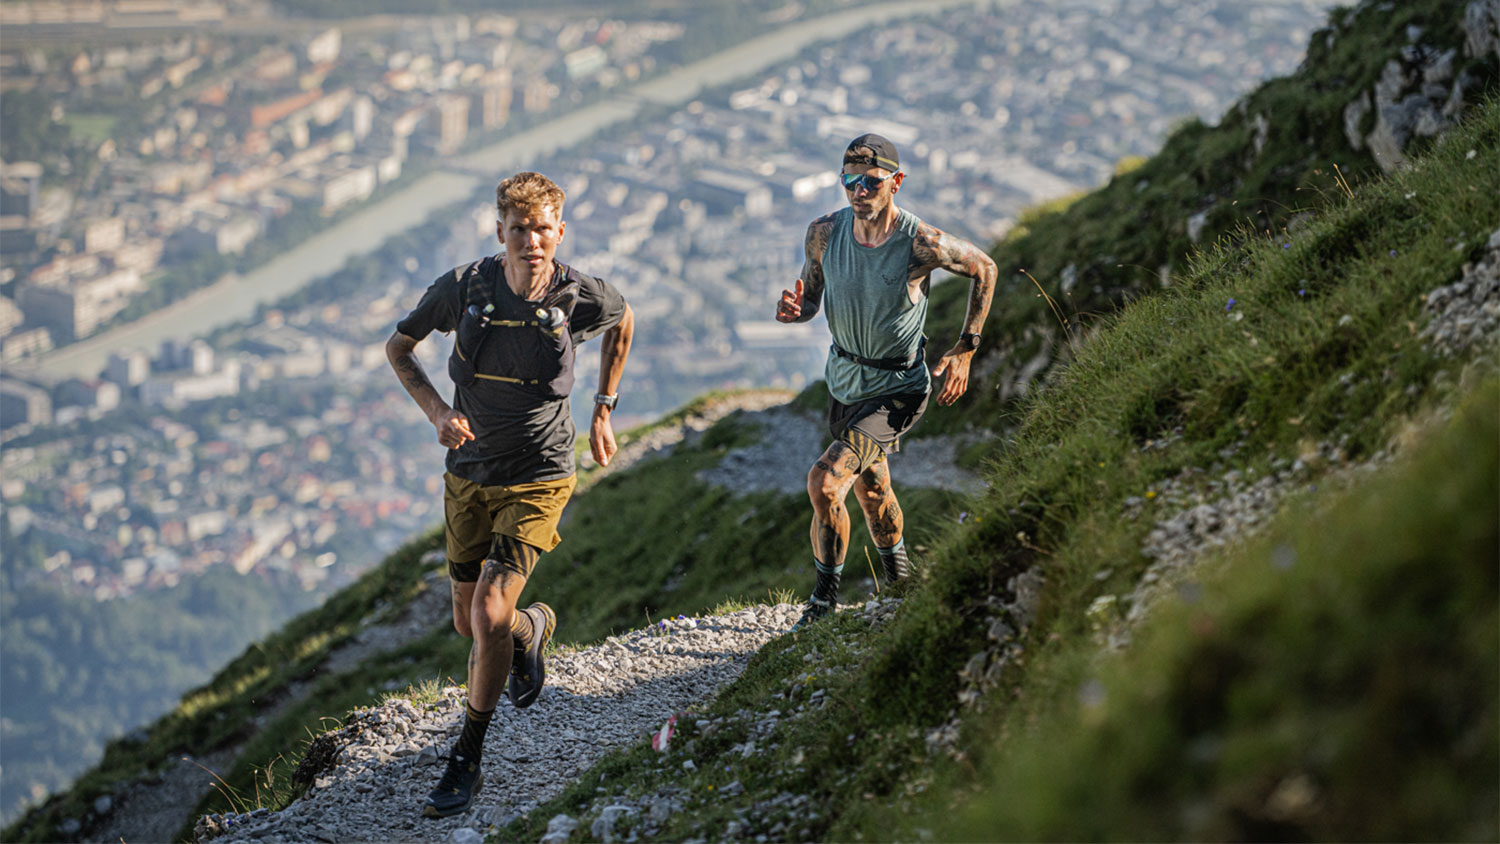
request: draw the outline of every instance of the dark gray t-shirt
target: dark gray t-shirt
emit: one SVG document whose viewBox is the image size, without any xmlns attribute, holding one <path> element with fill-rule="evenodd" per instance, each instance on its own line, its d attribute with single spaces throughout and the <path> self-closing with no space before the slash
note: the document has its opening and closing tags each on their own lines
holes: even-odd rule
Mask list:
<svg viewBox="0 0 1500 844">
<path fill-rule="evenodd" d="M 554 396 L 548 386 L 479 378 L 468 386 L 456 385 L 453 406 L 467 417 L 476 439 L 448 452 L 445 467 L 456 476 L 487 485 L 511 485 L 565 478 L 576 472 L 574 453 L 575 432 L 567 396 Z M 623 318 L 626 302 L 618 290 L 605 281 L 573 271 L 580 293 L 563 338 L 550 338 L 539 328 L 486 329 L 491 333 L 475 363 L 478 371 L 526 377 L 555 376 L 560 357 L 570 369 L 573 348 L 615 326 Z M 493 319 L 524 320 L 534 315 L 537 303 L 522 299 L 505 283 L 500 255 L 447 271 L 429 287 L 418 304 L 397 326 L 398 332 L 419 342 L 433 331 L 449 332 L 475 317 L 465 314 L 469 300 L 462 278 L 468 273 L 474 282 L 488 285 L 495 308 Z M 458 335 L 476 330 L 472 324 Z"/>
</svg>

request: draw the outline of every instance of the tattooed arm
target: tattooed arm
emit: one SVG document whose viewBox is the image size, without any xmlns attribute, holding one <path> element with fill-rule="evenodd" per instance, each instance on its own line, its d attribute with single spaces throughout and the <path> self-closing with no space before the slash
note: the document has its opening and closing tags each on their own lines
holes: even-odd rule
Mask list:
<svg viewBox="0 0 1500 844">
<path fill-rule="evenodd" d="M 599 392 L 605 395 L 616 394 L 633 339 L 634 325 L 633 311 L 627 304 L 620 322 L 605 333 L 602 339 Z M 599 465 L 606 466 L 618 449 L 610 420 L 611 408 L 595 402 L 591 425 L 590 438 L 591 454 Z"/>
<path fill-rule="evenodd" d="M 388 340 L 386 346 L 387 357 L 403 386 L 436 429 L 439 443 L 451 449 L 459 447 L 466 441 L 475 439 L 466 416 L 455 410 L 444 401 L 426 375 L 415 354 L 415 347 L 420 342 L 397 331 Z"/>
<path fill-rule="evenodd" d="M 821 261 L 831 231 L 834 214 L 818 218 L 809 225 L 804 243 L 805 261 L 801 276 L 796 281 L 793 290 L 784 290 L 777 307 L 776 320 L 786 323 L 806 322 L 814 318 L 820 308 L 824 289 L 824 279 Z"/>
<path fill-rule="evenodd" d="M 966 316 L 961 331 L 966 334 L 980 334 L 989 310 L 997 278 L 997 268 L 989 256 L 968 241 L 923 223 L 913 244 L 909 279 L 924 278 L 934 269 L 941 268 L 953 274 L 972 278 Z M 938 397 L 939 405 L 951 405 L 967 390 L 970 363 L 975 350 L 959 342 L 944 354 L 932 371 L 934 377 L 945 376 L 943 387 Z"/>
</svg>

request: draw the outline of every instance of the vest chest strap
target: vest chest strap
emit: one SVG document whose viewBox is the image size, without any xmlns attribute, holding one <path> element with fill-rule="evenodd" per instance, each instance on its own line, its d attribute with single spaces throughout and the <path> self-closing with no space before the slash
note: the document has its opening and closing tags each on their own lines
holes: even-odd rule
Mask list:
<svg viewBox="0 0 1500 844">
<path fill-rule="evenodd" d="M 536 385 L 542 382 L 538 379 L 524 379 L 480 373 L 475 373 L 475 378 L 510 383 L 530 385 Z"/>
<path fill-rule="evenodd" d="M 924 335 L 914 356 L 910 358 L 867 358 L 856 355 L 843 349 L 835 343 L 830 345 L 836 355 L 868 367 L 890 371 L 902 372 L 913 369 L 923 363 L 924 357 L 923 353 L 927 339 Z"/>
</svg>

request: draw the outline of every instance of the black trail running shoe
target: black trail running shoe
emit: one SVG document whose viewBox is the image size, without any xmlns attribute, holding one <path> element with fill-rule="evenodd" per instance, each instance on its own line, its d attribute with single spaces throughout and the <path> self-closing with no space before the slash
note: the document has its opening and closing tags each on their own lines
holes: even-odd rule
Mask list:
<svg viewBox="0 0 1500 844">
<path fill-rule="evenodd" d="M 469 808 L 482 786 L 483 778 L 478 761 L 471 761 L 455 752 L 450 756 L 447 768 L 435 789 L 430 792 L 423 807 L 423 813 L 426 817 L 435 818 L 445 817 L 460 813 Z"/>
<path fill-rule="evenodd" d="M 513 665 L 507 689 L 508 694 L 515 708 L 523 709 L 535 702 L 543 687 L 545 680 L 544 651 L 555 629 L 556 619 L 554 611 L 546 603 L 536 602 L 525 609 L 532 623 L 533 634 L 530 641 L 525 644 L 524 650 L 518 649 Z"/>
<path fill-rule="evenodd" d="M 833 613 L 835 609 L 831 603 L 825 602 L 817 598 L 810 598 L 798 622 L 791 628 L 791 632 L 797 632 L 820 619 Z"/>
</svg>

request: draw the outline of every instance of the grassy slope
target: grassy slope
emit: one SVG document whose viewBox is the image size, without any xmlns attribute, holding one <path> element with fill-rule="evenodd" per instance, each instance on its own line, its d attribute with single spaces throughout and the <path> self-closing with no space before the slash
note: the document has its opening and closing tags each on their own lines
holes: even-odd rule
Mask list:
<svg viewBox="0 0 1500 844">
<path fill-rule="evenodd" d="M 751 804 L 782 794 L 809 796 L 810 808 L 777 814 L 739 834 L 835 840 L 937 838 L 1492 838 L 1497 834 L 1496 589 L 1495 385 L 1465 397 L 1458 364 L 1435 359 L 1413 336 L 1425 290 L 1453 281 L 1499 223 L 1500 104 L 1492 103 L 1413 170 L 1369 185 L 1283 242 L 1256 242 L 1204 256 L 1172 291 L 1137 303 L 1103 327 L 1035 400 L 993 469 L 994 486 L 965 525 L 936 547 L 932 577 L 910 593 L 893 623 L 872 638 L 852 615 L 769 646 L 706 716 L 721 721 L 711 735 L 685 729 L 678 750 L 658 760 L 644 745 L 610 759 L 567 794 L 499 832 L 502 839 L 536 839 L 553 812 L 588 813 L 598 786 L 610 795 L 680 788 L 689 800 L 661 837 L 721 837 Z M 1336 442 L 1357 461 L 1416 429 L 1412 421 L 1455 399 L 1465 405 L 1458 421 L 1411 450 L 1404 465 L 1352 498 L 1331 490 L 1287 510 L 1267 539 L 1231 554 L 1197 605 L 1160 614 L 1125 658 L 1102 657 L 1085 611 L 1099 595 L 1129 593 L 1149 561 L 1138 551 L 1155 518 L 1121 519 L 1124 503 L 1190 468 L 1264 473 L 1317 442 Z M 963 719 L 959 761 L 926 753 L 923 734 L 953 713 L 965 662 L 985 647 L 989 596 L 1005 594 L 1008 578 L 1034 566 L 1046 575 L 1040 613 L 1019 643 L 1024 652 L 983 700 L 987 714 Z M 813 687 L 833 701 L 756 737 L 757 711 L 806 707 Z M 1268 546 L 1290 545 L 1298 562 L 1285 573 L 1267 570 Z M 754 735 L 758 754 L 720 766 L 728 750 Z M 1175 428 L 1182 436 L 1162 449 L 1144 444 Z M 746 787 L 740 798 L 721 793 L 734 780 Z"/>
<path fill-rule="evenodd" d="M 1234 619 L 1199 637 L 1164 618 L 1158 626 L 1187 656 L 1141 644 L 1136 662 L 1112 669 L 1127 707 L 1108 715 L 1112 729 L 1085 739 L 1088 759 L 1059 753 L 1058 734 L 1079 730 L 1078 692 L 1094 653 L 1084 610 L 1098 595 L 1127 591 L 1146 563 L 1137 550 L 1149 525 L 1119 519 L 1123 501 L 1188 468 L 1226 463 L 1265 471 L 1274 458 L 1297 456 L 1309 441 L 1340 441 L 1356 460 L 1384 445 L 1445 394 L 1447 368 L 1413 341 L 1422 292 L 1452 280 L 1499 221 L 1500 174 L 1490 165 L 1500 153 L 1500 108 L 1494 105 L 1416 170 L 1370 187 L 1289 241 L 1207 256 L 1177 292 L 1140 303 L 1094 340 L 1035 405 L 997 472 L 1007 485 L 982 508 L 994 527 L 974 530 L 942 552 L 946 585 L 921 596 L 884 651 L 931 652 L 940 641 L 931 619 L 959 620 L 999 574 L 1039 562 L 1012 537 L 1024 529 L 1046 553 L 1046 611 L 1027 641 L 1031 655 L 1001 687 L 1021 689 L 1018 702 L 994 701 L 1000 725 L 975 725 L 974 741 L 999 747 L 990 760 L 999 786 L 1030 777 L 1051 794 L 1053 816 L 1011 800 L 953 833 L 1026 837 L 1326 837 L 1494 836 L 1495 803 L 1494 630 L 1495 479 L 1493 390 L 1472 400 L 1471 421 L 1418 459 L 1408 482 L 1427 486 L 1341 506 L 1312 521 L 1294 512 L 1283 529 L 1308 565 L 1294 567 L 1297 575 L 1266 583 L 1264 546 L 1239 554 L 1215 597 L 1232 605 Z M 1253 806 L 1301 763 L 1322 796 L 1300 816 L 1263 828 Z M 950 661 L 944 678 L 883 708 L 888 716 L 920 716 L 922 696 L 946 697 L 958 666 Z M 1452 691 L 1427 728 L 1393 729 L 1391 713 L 1411 704 L 1410 718 L 1421 723 L 1429 688 Z M 1419 815 L 1442 767 L 1476 774 Z M 1452 620 L 1453 648 L 1445 649 L 1421 629 L 1424 615 Z M 1181 763 L 1197 741 L 1216 749 L 1208 771 Z M 892 660 L 870 672 L 872 689 L 911 671 Z M 1166 449 L 1141 449 L 1144 439 L 1181 427 L 1184 438 Z M 1474 476 L 1453 476 L 1452 450 L 1470 450 Z M 1325 741 L 1311 756 L 1287 751 L 1311 734 Z M 1324 561 L 1333 571 L 1317 586 L 1297 582 L 1305 572 L 1315 581 Z M 1232 296 L 1245 318 L 1233 323 L 1224 307 Z M 1037 754 L 1063 760 L 1040 771 L 1033 764 Z M 1367 544 L 1340 548 L 1337 539 L 1363 536 Z M 1396 584 L 1419 571 L 1409 596 Z M 957 653 L 978 650 L 973 631 Z M 1369 764 L 1399 759 L 1409 750 L 1411 764 Z M 1345 577 L 1348 595 L 1329 591 Z"/>
<path fill-rule="evenodd" d="M 1123 657 L 1091 662 L 1081 648 L 1047 647 L 1032 665 L 1044 694 L 1012 705 L 998 725 L 983 725 L 992 754 L 977 784 L 1004 800 L 973 799 L 955 820 L 944 806 L 929 805 L 917 824 L 941 829 L 945 839 L 1276 839 L 1495 840 L 1500 806 L 1496 722 L 1500 719 L 1496 552 L 1500 426 L 1500 383 L 1493 379 L 1464 399 L 1456 420 L 1436 427 L 1407 460 L 1361 489 L 1317 497 L 1250 546 L 1226 555 L 1196 602 L 1173 602 Z"/>
</svg>

